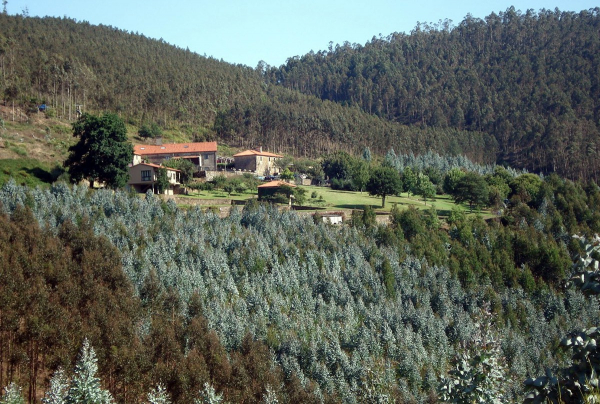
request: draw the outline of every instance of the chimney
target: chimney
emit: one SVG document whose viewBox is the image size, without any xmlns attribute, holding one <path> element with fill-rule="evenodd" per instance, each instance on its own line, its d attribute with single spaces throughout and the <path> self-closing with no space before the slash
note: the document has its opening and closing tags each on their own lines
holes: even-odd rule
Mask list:
<svg viewBox="0 0 600 404">
<path fill-rule="evenodd" d="M 262 153 L 263 149 L 262 151 L 262 146 L 255 148 L 255 151 L 257 151 L 261 153 Z"/>
<path fill-rule="evenodd" d="M 162 136 L 157 136 L 155 139 L 155 145 L 159 145 L 160 147 L 162 144 L 162 140 L 163 142 Z"/>
</svg>

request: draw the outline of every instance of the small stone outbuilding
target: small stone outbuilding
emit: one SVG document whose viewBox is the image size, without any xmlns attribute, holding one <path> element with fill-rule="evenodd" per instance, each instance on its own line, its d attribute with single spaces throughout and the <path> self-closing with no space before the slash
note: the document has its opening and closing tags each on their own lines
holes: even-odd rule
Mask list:
<svg viewBox="0 0 600 404">
<path fill-rule="evenodd" d="M 238 153 L 233 156 L 236 170 L 248 171 L 256 173 L 257 175 L 268 176 L 276 174 L 277 170 L 275 163 L 276 161 L 284 156 L 272 153 L 263 151 L 261 147 L 253 150 L 248 150 Z"/>
</svg>

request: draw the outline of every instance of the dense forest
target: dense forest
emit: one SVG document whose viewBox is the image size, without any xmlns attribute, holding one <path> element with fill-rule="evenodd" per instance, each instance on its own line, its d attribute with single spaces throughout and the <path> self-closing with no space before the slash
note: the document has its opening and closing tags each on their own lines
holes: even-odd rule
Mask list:
<svg viewBox="0 0 600 404">
<path fill-rule="evenodd" d="M 469 15 L 455 27 L 449 20 L 433 24 L 419 24 L 410 34 L 394 33 L 386 37 L 374 38 L 363 46 L 347 43 L 328 50 L 291 59 L 278 69 L 269 69 L 264 74 L 268 81 L 345 105 L 354 105 L 371 114 L 407 125 L 485 132 L 494 136 L 499 146 L 498 161 L 536 171 L 557 172 L 575 178 L 598 178 L 599 94 L 600 37 L 598 33 L 600 17 L 598 8 L 578 13 L 546 10 L 521 12 L 509 7 L 505 12 L 493 13 L 482 20 Z"/>
<path fill-rule="evenodd" d="M 373 209 L 355 210 L 342 226 L 329 225 L 314 217 L 253 200 L 222 218 L 209 209 L 179 206 L 150 192 L 145 195 L 57 182 L 33 189 L 11 180 L 0 186 L 0 389 L 0 403 L 75 403 L 86 392 L 98 396 L 94 403 L 238 403 L 317 402 L 327 403 L 400 402 L 536 402 L 531 386 L 569 402 L 580 402 L 600 368 L 597 328 L 600 311 L 600 239 L 600 189 L 597 184 L 599 9 L 579 13 L 516 11 L 512 8 L 481 20 L 467 16 L 461 23 L 419 24 L 412 33 L 373 39 L 365 45 L 346 44 L 293 59 L 278 68 L 260 64 L 256 69 L 231 65 L 133 33 L 64 18 L 37 18 L 0 14 L 0 89 L 5 120 L 44 119 L 37 105 L 47 104 L 46 114 L 74 122 L 78 105 L 85 112 L 116 112 L 129 125 L 179 131 L 194 140 L 216 139 L 236 147 L 263 146 L 273 151 L 311 159 L 296 159 L 329 176 L 333 188 L 371 191 L 373 173 L 393 173 L 405 191 L 427 198 L 418 188 L 451 195 L 458 204 L 493 206 L 494 214 L 484 217 L 457 207 L 439 217 L 435 208 L 392 207 L 388 224 L 378 223 Z M 460 196 L 470 183 L 489 190 L 480 202 Z M 570 398 L 564 389 L 580 375 L 582 382 Z M 516 169 L 494 165 L 510 162 Z"/>
<path fill-rule="evenodd" d="M 116 111 L 131 124 L 157 123 L 164 128 L 176 128 L 195 140 L 214 139 L 239 147 L 263 146 L 276 152 L 313 157 L 339 149 L 358 154 L 367 146 L 380 156 L 393 147 L 397 152 L 421 154 L 430 151 L 445 155 L 464 155 L 479 163 L 499 162 L 536 172 L 555 172 L 573 179 L 598 178 L 598 66 L 599 62 L 598 9 L 577 13 L 545 10 L 521 12 L 512 8 L 481 20 L 468 16 L 455 27 L 449 20 L 435 24 L 420 24 L 408 34 L 396 33 L 360 45 L 347 43 L 295 58 L 278 68 L 261 63 L 254 69 L 232 65 L 119 29 L 66 19 L 0 15 L 0 90 L 6 105 L 17 104 L 35 110 L 35 105 L 45 101 L 61 117 L 75 119 L 75 105 L 82 105 L 85 111 Z"/>
<path fill-rule="evenodd" d="M 484 133 L 455 130 L 448 133 L 400 125 L 366 113 L 357 108 L 348 108 L 277 86 L 268 86 L 256 70 L 242 66 L 235 66 L 132 33 L 112 27 L 96 26 L 68 19 L 52 18 L 32 18 L 1 14 L 0 22 L 0 91 L 6 105 L 24 106 L 33 114 L 37 106 L 44 102 L 51 107 L 50 114 L 76 120 L 76 105 L 82 105 L 83 110 L 89 112 L 105 111 L 118 112 L 127 122 L 139 126 L 154 122 L 167 129 L 175 128 L 188 135 L 191 140 L 219 140 L 237 147 L 255 147 L 259 145 L 276 152 L 312 157 L 340 149 L 355 153 L 370 145 L 379 145 L 373 150 L 381 155 L 391 147 L 404 152 L 435 150 L 443 154 L 463 154 L 476 161 L 489 163 L 495 161 L 496 146 L 494 138 Z M 14 117 L 4 116 L 7 121 Z"/>
<path fill-rule="evenodd" d="M 501 218 L 488 221 L 456 211 L 447 218 L 449 228 L 442 231 L 435 211 L 393 210 L 391 225 L 378 225 L 370 215 L 353 215 L 350 226 L 336 227 L 269 206 L 251 205 L 234 210 L 226 219 L 198 209 L 184 210 L 149 193 L 143 198 L 130 194 L 57 183 L 48 189 L 20 187 L 11 181 L 0 188 L 2 249 L 0 295 L 4 299 L 0 319 L 0 382 L 22 385 L 30 400 L 48 389 L 48 379 L 59 367 L 70 370 L 85 337 L 97 351 L 99 375 L 105 386 L 119 402 L 145 402 L 146 393 L 161 384 L 174 402 L 190 403 L 207 384 L 229 402 L 259 402 L 269 395 L 283 402 L 304 401 L 343 402 L 436 402 L 440 384 L 455 365 L 456 355 L 476 355 L 481 349 L 493 347 L 503 383 L 491 393 L 510 402 L 522 400 L 524 379 L 544 374 L 546 367 L 556 370 L 567 368 L 570 359 L 556 348 L 567 333 L 594 323 L 600 317 L 598 302 L 563 286 L 571 268 L 571 255 L 581 251 L 570 235 L 600 232 L 600 189 L 594 184 L 573 183 L 553 175 L 534 182 L 531 174 L 523 174 L 527 186 L 511 188 L 511 206 Z M 480 334 L 494 344 L 478 345 L 472 336 Z"/>
</svg>

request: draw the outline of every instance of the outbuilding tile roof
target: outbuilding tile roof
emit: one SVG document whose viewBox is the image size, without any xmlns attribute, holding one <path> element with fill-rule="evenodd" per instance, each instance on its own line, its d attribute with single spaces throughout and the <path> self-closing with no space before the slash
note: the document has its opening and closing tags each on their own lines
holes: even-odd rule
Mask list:
<svg viewBox="0 0 600 404">
<path fill-rule="evenodd" d="M 276 181 L 271 181 L 269 182 L 258 186 L 258 188 L 262 188 L 279 187 L 283 186 L 296 187 L 296 185 L 279 180 L 274 180 Z"/>
<path fill-rule="evenodd" d="M 234 155 L 233 157 L 252 156 L 258 156 L 269 157 L 282 158 L 283 156 L 268 152 L 262 152 L 255 150 L 248 150 L 241 152 Z"/>
<path fill-rule="evenodd" d="M 134 154 L 139 155 L 170 154 L 192 153 L 213 152 L 217 152 L 217 142 L 200 142 L 196 143 L 179 143 L 159 145 L 134 145 Z"/>
</svg>

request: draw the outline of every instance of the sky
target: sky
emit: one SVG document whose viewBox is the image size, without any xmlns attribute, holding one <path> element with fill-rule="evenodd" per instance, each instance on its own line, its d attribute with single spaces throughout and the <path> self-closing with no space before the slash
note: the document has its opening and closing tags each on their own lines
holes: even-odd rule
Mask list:
<svg viewBox="0 0 600 404">
<path fill-rule="evenodd" d="M 7 0 L 6 9 L 9 14 L 25 14 L 42 17 L 46 16 L 67 17 L 97 25 L 103 24 L 164 41 L 202 55 L 235 64 L 242 64 L 255 68 L 260 60 L 277 67 L 285 63 L 288 58 L 328 49 L 330 42 L 334 45 L 349 42 L 363 45 L 374 37 L 385 36 L 395 32 L 409 33 L 420 22 L 434 23 L 447 18 L 456 26 L 470 13 L 474 18 L 483 18 L 493 12 L 497 13 L 505 11 L 511 6 L 520 11 L 545 9 L 577 12 L 598 6 L 597 1 L 583 0 L 404 0 L 169 0 Z"/>
</svg>

